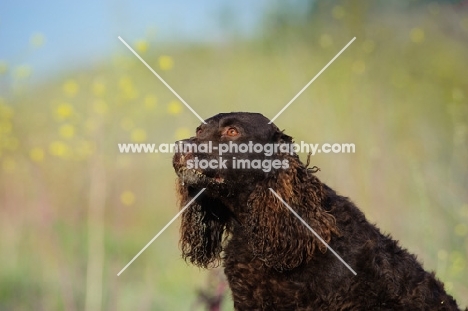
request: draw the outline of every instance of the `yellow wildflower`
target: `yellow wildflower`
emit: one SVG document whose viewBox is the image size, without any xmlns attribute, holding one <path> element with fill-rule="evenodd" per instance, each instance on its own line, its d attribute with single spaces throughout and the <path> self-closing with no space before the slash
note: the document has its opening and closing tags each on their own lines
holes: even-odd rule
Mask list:
<svg viewBox="0 0 468 311">
<path fill-rule="evenodd" d="M 94 95 L 99 96 L 103 96 L 105 94 L 106 90 L 105 84 L 99 81 L 95 81 L 92 86 L 92 90 L 94 94 Z"/>
<path fill-rule="evenodd" d="M 29 155 L 30 159 L 34 162 L 42 162 L 45 154 L 43 149 L 38 147 L 37 147 L 30 149 Z"/>
<path fill-rule="evenodd" d="M 122 192 L 120 198 L 121 201 L 124 205 L 129 206 L 133 205 L 133 204 L 135 200 L 135 196 L 133 193 L 133 192 L 127 190 L 127 191 Z"/>
<path fill-rule="evenodd" d="M 164 71 L 172 69 L 174 65 L 174 62 L 171 56 L 163 55 L 158 58 L 159 66 Z"/>
<path fill-rule="evenodd" d="M 56 108 L 55 112 L 56 116 L 59 120 L 63 120 L 68 118 L 73 114 L 74 110 L 72 105 L 68 103 L 62 103 Z"/>
<path fill-rule="evenodd" d="M 60 141 L 55 141 L 49 144 L 49 153 L 54 156 L 61 157 L 65 157 L 69 152 L 69 147 L 64 143 Z"/>
<path fill-rule="evenodd" d="M 133 84 L 132 80 L 129 78 L 125 76 L 123 77 L 121 77 L 119 81 L 119 86 L 123 93 L 125 98 L 130 100 L 134 99 L 138 97 L 138 93 Z"/>
<path fill-rule="evenodd" d="M 153 109 L 156 106 L 157 102 L 157 98 L 156 96 L 152 94 L 149 94 L 145 96 L 144 101 L 144 106 L 149 110 Z"/>
<path fill-rule="evenodd" d="M 74 136 L 75 132 L 74 126 L 69 124 L 65 124 L 60 127 L 59 132 L 60 136 L 61 136 L 64 138 L 71 138 Z"/>
<path fill-rule="evenodd" d="M 168 104 L 167 109 L 168 113 L 174 115 L 180 114 L 182 111 L 182 106 L 180 102 L 176 100 L 173 100 Z"/>
<path fill-rule="evenodd" d="M 22 66 L 18 66 L 15 70 L 15 77 L 18 79 L 24 79 L 30 77 L 32 70 L 30 66 L 26 65 L 20 65 Z"/>
<path fill-rule="evenodd" d="M 79 86 L 75 80 L 69 79 L 71 80 L 67 80 L 63 85 L 63 89 L 64 93 L 70 97 L 72 97 L 76 95 L 79 89 Z"/>
<path fill-rule="evenodd" d="M 148 42 L 145 40 L 138 40 L 135 44 L 135 49 L 139 52 L 143 54 L 144 53 L 148 50 L 148 46 L 149 46 Z"/>
<path fill-rule="evenodd" d="M 131 133 L 131 140 L 134 142 L 142 142 L 146 141 L 147 135 L 145 130 L 140 128 L 135 128 L 137 129 L 133 129 Z"/>
</svg>

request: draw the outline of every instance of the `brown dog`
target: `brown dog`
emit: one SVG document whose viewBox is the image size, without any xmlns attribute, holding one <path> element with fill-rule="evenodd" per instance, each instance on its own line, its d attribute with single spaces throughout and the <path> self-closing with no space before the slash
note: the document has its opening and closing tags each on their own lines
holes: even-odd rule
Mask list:
<svg viewBox="0 0 468 311">
<path fill-rule="evenodd" d="M 203 192 L 182 215 L 181 234 L 182 257 L 196 265 L 205 268 L 222 262 L 231 289 L 236 310 L 458 310 L 455 300 L 445 292 L 443 284 L 431 273 L 425 271 L 415 257 L 399 246 L 398 242 L 381 233 L 378 228 L 371 224 L 353 203 L 324 184 L 302 163 L 297 155 L 276 150 L 269 156 L 264 153 L 225 150 L 227 144 L 234 148 L 259 145 L 289 144 L 293 141 L 260 113 L 219 113 L 197 128 L 195 137 L 182 141 L 181 145 L 193 144 L 197 146 L 212 147 L 210 152 L 180 150 L 174 155 L 173 165 L 178 177 L 178 191 L 182 207 L 204 188 Z M 353 274 L 270 190 L 274 190 L 357 274 Z"/>
</svg>

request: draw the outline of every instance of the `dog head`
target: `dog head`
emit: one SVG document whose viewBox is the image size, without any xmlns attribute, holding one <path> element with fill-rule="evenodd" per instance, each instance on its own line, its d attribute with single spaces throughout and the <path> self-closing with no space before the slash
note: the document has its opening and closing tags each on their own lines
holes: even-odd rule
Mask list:
<svg viewBox="0 0 468 311">
<path fill-rule="evenodd" d="M 324 252 L 327 248 L 310 233 L 307 229 L 270 190 L 274 190 L 289 205 L 326 241 L 330 240 L 332 233 L 337 233 L 334 218 L 323 209 L 322 204 L 324 190 L 320 181 L 304 166 L 295 153 L 291 152 L 292 138 L 281 131 L 261 114 L 240 112 L 238 113 L 222 113 L 208 119 L 196 129 L 196 135 L 178 143 L 179 147 L 173 159 L 173 165 L 178 177 L 177 184 L 181 206 L 187 205 L 203 188 L 205 190 L 182 215 L 181 230 L 181 245 L 183 257 L 198 266 L 207 267 L 220 261 L 223 248 L 223 239 L 232 232 L 234 226 L 240 227 L 246 238 L 245 242 L 253 256 L 260 259 L 268 266 L 280 270 L 291 269 L 310 259 L 317 248 Z"/>
<path fill-rule="evenodd" d="M 287 166 L 281 161 L 279 145 L 287 146 L 292 143 L 292 138 L 286 135 L 273 124 L 269 124 L 269 119 L 258 113 L 237 112 L 239 113 L 221 113 L 206 120 L 206 124 L 202 124 L 196 129 L 196 133 L 193 137 L 177 142 L 176 147 L 177 151 L 173 159 L 173 166 L 179 178 L 180 183 L 194 190 L 206 188 L 207 192 L 214 196 L 219 195 L 236 195 L 235 190 L 245 187 L 250 187 L 258 181 L 264 178 L 273 170 Z"/>
</svg>

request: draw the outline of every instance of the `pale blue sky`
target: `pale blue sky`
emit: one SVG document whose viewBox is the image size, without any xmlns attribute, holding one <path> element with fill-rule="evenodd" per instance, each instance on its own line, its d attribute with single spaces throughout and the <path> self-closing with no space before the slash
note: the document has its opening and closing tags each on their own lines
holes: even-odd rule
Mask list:
<svg viewBox="0 0 468 311">
<path fill-rule="evenodd" d="M 45 2 L 4 0 L 0 4 L 0 61 L 6 61 L 11 69 L 23 63 L 32 66 L 35 77 L 85 65 L 106 57 L 121 44 L 116 37 L 119 35 L 129 42 L 145 37 L 149 29 L 156 29 L 156 38 L 162 42 L 173 41 L 203 41 L 216 42 L 222 40 L 228 29 L 235 28 L 237 32 L 247 35 L 258 26 L 264 15 L 268 10 L 268 4 L 266 0 L 252 2 L 247 0 L 230 1 L 226 0 L 215 1 L 211 0 L 187 1 L 178 0 L 164 1 L 141 0 L 137 1 L 93 1 L 89 0 L 79 1 L 64 1 L 54 0 Z M 34 33 L 43 33 L 47 41 L 42 48 L 32 51 L 29 41 Z M 233 23 L 225 20 L 227 15 L 234 21 L 235 26 L 225 26 Z"/>
</svg>

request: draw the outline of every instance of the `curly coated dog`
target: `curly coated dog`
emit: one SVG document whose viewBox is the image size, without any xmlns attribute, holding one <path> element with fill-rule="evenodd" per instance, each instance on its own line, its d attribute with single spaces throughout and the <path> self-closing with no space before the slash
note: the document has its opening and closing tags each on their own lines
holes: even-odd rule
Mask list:
<svg viewBox="0 0 468 311">
<path fill-rule="evenodd" d="M 348 198 L 339 195 L 316 177 L 314 168 L 309 168 L 301 162 L 297 154 L 286 148 L 293 143 L 292 138 L 281 131 L 264 116 L 257 113 L 236 112 L 217 114 L 198 127 L 194 137 L 178 142 L 178 149 L 173 158 L 173 165 L 178 177 L 178 191 L 181 207 L 187 205 L 199 192 L 204 190 L 182 214 L 180 243 L 183 257 L 194 265 L 205 268 L 222 264 L 230 286 L 235 310 L 458 310 L 456 300 L 444 291 L 444 285 L 430 272 L 426 272 L 416 258 L 389 236 L 381 233 Z M 285 205 L 290 206 L 310 227 L 309 229 Z M 350 269 L 333 254 L 333 250 L 348 264 Z"/>
</svg>

